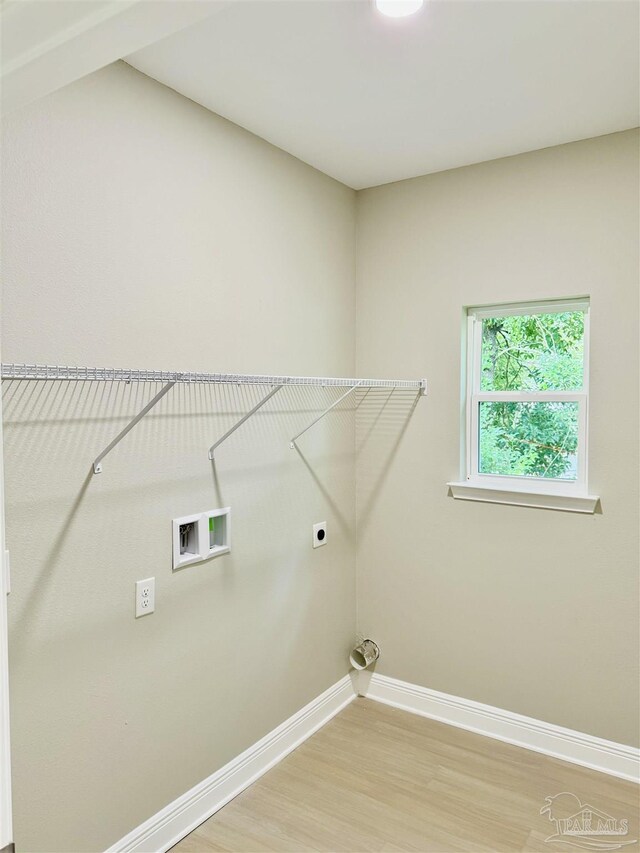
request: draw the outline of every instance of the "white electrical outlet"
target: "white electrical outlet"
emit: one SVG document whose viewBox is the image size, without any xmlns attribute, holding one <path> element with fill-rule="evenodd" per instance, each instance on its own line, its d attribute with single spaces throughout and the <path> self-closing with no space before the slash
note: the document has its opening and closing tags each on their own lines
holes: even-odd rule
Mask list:
<svg viewBox="0 0 640 853">
<path fill-rule="evenodd" d="M 313 525 L 313 549 L 327 544 L 327 522 L 325 521 Z"/>
<path fill-rule="evenodd" d="M 135 614 L 136 618 L 147 615 L 154 612 L 155 606 L 155 579 L 154 577 L 143 580 L 137 581 L 135 585 L 136 592 L 135 603 Z"/>
</svg>

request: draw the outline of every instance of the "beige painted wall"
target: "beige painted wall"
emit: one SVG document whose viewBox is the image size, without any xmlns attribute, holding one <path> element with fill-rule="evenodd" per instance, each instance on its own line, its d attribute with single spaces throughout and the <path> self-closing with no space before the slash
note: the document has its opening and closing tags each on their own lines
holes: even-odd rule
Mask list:
<svg viewBox="0 0 640 853">
<path fill-rule="evenodd" d="M 631 131 L 407 181 L 358 193 L 357 364 L 359 374 L 387 376 L 423 373 L 429 377 L 429 396 L 416 409 L 390 464 L 379 462 L 395 442 L 394 430 L 374 432 L 358 457 L 358 602 L 360 631 L 378 640 L 383 652 L 378 672 L 627 744 L 638 742 L 638 134 Z M 464 305 L 590 294 L 591 298 L 590 490 L 602 496 L 602 514 L 588 516 L 526 508 L 456 501 L 447 496 L 446 481 L 459 478 L 460 364 L 461 312 Z M 398 408 L 387 411 L 387 422 L 403 422 Z"/>
<path fill-rule="evenodd" d="M 351 412 L 340 410 L 299 441 L 304 457 L 289 450 L 288 438 L 338 395 L 332 390 L 286 389 L 219 450 L 215 470 L 207 459 L 208 446 L 261 396 L 258 388 L 177 387 L 105 461 L 103 475 L 89 475 L 90 462 L 153 393 L 155 388 L 9 383 L 4 390 L 8 542 L 12 552 L 13 588 L 9 598 L 15 840 L 20 851 L 94 851 L 103 849 L 253 743 L 344 675 L 354 628 L 354 426 Z M 354 192 L 120 63 L 103 70 L 11 116 L 5 123 L 4 164 L 3 360 L 211 371 L 354 375 Z M 233 509 L 233 554 L 171 574 L 170 519 L 228 503 Z M 156 577 L 156 613 L 134 620 L 134 581 Z M 327 518 L 329 545 L 312 551 L 311 526 Z"/>
</svg>

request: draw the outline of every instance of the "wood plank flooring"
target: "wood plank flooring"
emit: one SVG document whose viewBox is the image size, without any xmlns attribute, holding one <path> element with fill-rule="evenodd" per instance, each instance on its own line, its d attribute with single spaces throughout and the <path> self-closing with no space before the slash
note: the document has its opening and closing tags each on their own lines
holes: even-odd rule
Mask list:
<svg viewBox="0 0 640 853">
<path fill-rule="evenodd" d="M 562 841 L 545 841 L 557 830 L 547 814 L 540 814 L 546 799 L 567 791 L 584 803 L 615 818 L 628 820 L 628 834 L 621 838 L 602 836 L 599 841 L 613 845 L 624 843 L 623 850 L 638 851 L 638 822 L 639 786 L 627 782 L 364 699 L 356 700 L 305 743 L 172 849 L 177 853 L 284 851 L 347 851 L 420 851 L 436 853 L 459 851 L 519 851 L 547 853 L 582 849 Z M 554 804 L 561 818 L 570 816 L 561 810 L 574 802 L 567 796 Z"/>
</svg>

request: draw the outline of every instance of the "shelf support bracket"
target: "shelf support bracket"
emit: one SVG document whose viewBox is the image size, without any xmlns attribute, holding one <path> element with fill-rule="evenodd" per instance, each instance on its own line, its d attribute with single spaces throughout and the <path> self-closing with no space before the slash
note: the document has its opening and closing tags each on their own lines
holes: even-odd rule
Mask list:
<svg viewBox="0 0 640 853">
<path fill-rule="evenodd" d="M 213 461 L 216 448 L 221 444 L 251 417 L 275 395 L 283 386 L 281 385 L 277 385 L 259 402 L 237 422 L 220 438 L 209 448 L 209 459 Z"/>
<path fill-rule="evenodd" d="M 363 382 L 358 382 L 352 386 L 331 405 L 327 408 L 304 429 L 291 439 L 290 444 L 290 449 L 295 449 L 297 440 L 324 417 L 342 401 L 360 386 Z"/>
<path fill-rule="evenodd" d="M 174 380 L 164 385 L 163 387 L 151 400 L 127 425 L 110 443 L 96 458 L 93 463 L 93 470 L 94 474 L 98 474 L 102 472 L 102 460 L 128 433 L 168 392 L 176 383 Z"/>
</svg>

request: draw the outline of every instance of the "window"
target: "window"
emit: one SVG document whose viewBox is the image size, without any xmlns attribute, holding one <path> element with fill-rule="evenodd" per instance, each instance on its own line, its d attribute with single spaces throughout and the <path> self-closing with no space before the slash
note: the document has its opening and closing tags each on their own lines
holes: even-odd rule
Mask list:
<svg viewBox="0 0 640 853">
<path fill-rule="evenodd" d="M 597 499 L 587 496 L 588 348 L 589 303 L 581 300 L 473 308 L 467 311 L 467 343 L 465 425 L 465 477 L 463 482 L 450 484 L 454 497 L 594 512 Z"/>
</svg>

